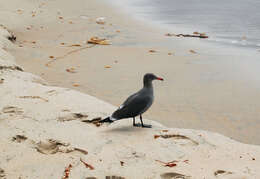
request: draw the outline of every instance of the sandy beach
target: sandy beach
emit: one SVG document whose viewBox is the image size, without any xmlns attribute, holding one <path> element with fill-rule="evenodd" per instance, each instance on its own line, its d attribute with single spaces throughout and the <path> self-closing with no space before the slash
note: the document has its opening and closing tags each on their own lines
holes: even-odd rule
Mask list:
<svg viewBox="0 0 260 179">
<path fill-rule="evenodd" d="M 258 143 L 256 132 L 259 124 L 255 122 L 259 113 L 256 109 L 258 108 L 257 98 L 256 88 L 251 88 L 257 79 L 249 81 L 246 75 L 240 76 L 241 71 L 231 71 L 234 68 L 247 70 L 237 62 L 238 58 L 231 59 L 229 66 L 223 67 L 224 61 L 219 60 L 217 67 L 213 60 L 227 52 L 222 50 L 219 56 L 208 55 L 219 50 L 204 48 L 203 44 L 197 48 L 198 41 L 189 40 L 189 46 L 184 39 L 170 39 L 148 25 L 130 18 L 100 1 L 79 0 L 77 4 L 71 1 L 22 1 L 14 0 L 7 3 L 0 2 L 0 45 L 0 155 L 0 179 L 49 178 L 76 179 L 81 178 L 153 178 L 214 179 L 218 178 L 237 179 L 260 179 L 260 146 L 245 143 Z M 133 128 L 131 120 L 124 120 L 108 125 L 101 125 L 95 122 L 111 114 L 129 94 L 141 88 L 143 74 L 149 70 L 165 78 L 165 83 L 154 82 L 156 99 L 154 105 L 145 115 L 145 122 L 153 125 L 153 129 Z M 94 36 L 108 39 L 111 45 L 93 45 L 85 42 Z M 96 24 L 96 18 L 106 17 L 105 24 Z M 230 137 L 243 141 L 242 143 L 232 139 Z"/>
<path fill-rule="evenodd" d="M 118 107 L 126 97 L 142 87 L 142 76 L 147 72 L 152 72 L 165 78 L 165 83 L 155 83 L 155 95 L 156 101 L 151 109 L 144 116 L 170 127 L 201 129 L 220 133 L 246 143 L 259 144 L 259 135 L 256 135 L 259 128 L 260 103 L 258 99 L 259 95 L 258 61 L 251 57 L 257 55 L 241 49 L 238 54 L 235 48 L 228 47 L 219 49 L 211 44 L 202 42 L 196 39 L 165 37 L 165 29 L 157 29 L 150 24 L 139 21 L 100 1 L 80 1 L 78 6 L 71 2 L 49 1 L 24 2 L 12 1 L 13 5 L 7 6 L 2 3 L 0 22 L 10 28 L 17 36 L 17 46 L 9 50 L 16 58 L 17 63 L 27 71 L 42 77 L 51 85 L 75 89 L 111 103 Z M 113 45 L 101 46 L 93 46 L 85 42 L 94 36 L 108 39 Z M 105 24 L 101 25 L 96 23 L 96 18 L 105 17 Z M 74 73 L 67 71 L 72 68 Z"/>
</svg>

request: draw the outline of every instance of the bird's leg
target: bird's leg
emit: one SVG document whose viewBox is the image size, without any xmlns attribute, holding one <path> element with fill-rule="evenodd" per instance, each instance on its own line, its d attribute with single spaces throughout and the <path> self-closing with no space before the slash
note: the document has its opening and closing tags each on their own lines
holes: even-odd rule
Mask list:
<svg viewBox="0 0 260 179">
<path fill-rule="evenodd" d="M 143 124 L 142 117 L 142 115 L 140 115 L 140 119 L 142 127 L 145 128 L 151 128 L 152 126 L 153 125 L 149 125 Z"/>
<path fill-rule="evenodd" d="M 133 117 L 133 126 L 137 126 L 135 123 L 135 117 Z"/>
</svg>

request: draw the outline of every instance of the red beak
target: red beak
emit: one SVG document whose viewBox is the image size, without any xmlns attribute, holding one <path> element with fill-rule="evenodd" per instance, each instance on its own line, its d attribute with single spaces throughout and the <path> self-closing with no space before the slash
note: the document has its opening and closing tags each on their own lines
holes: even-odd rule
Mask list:
<svg viewBox="0 0 260 179">
<path fill-rule="evenodd" d="M 155 79 L 163 81 L 163 78 L 158 77 Z"/>
</svg>

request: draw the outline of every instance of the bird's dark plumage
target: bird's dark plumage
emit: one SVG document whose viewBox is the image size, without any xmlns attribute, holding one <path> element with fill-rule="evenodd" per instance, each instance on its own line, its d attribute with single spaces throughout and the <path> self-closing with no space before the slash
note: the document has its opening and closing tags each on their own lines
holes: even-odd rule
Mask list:
<svg viewBox="0 0 260 179">
<path fill-rule="evenodd" d="M 99 122 L 108 122 L 110 123 L 121 119 L 128 118 L 132 117 L 133 118 L 139 115 L 142 123 L 142 127 L 145 127 L 142 121 L 142 116 L 141 116 L 144 112 L 148 110 L 148 109 L 152 104 L 154 99 L 152 81 L 155 80 L 163 80 L 162 78 L 156 77 L 154 74 L 148 73 L 146 74 L 145 74 L 143 79 L 144 87 L 136 93 L 128 97 L 124 103 L 112 114 L 112 116 L 105 119 Z M 134 126 L 136 126 L 135 121 L 133 122 Z"/>
</svg>

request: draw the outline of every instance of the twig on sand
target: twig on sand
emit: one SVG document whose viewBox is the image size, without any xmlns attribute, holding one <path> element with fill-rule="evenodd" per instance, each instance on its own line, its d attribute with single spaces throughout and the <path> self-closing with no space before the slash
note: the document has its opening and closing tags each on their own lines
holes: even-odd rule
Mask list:
<svg viewBox="0 0 260 179">
<path fill-rule="evenodd" d="M 171 167 L 177 166 L 176 162 L 179 162 L 177 161 L 165 162 L 158 160 L 154 160 L 156 161 L 164 164 L 164 166 Z"/>
<path fill-rule="evenodd" d="M 80 158 L 80 161 L 86 166 L 84 167 L 91 169 L 89 170 L 94 170 L 94 167 L 91 165 L 85 162 Z"/>
<path fill-rule="evenodd" d="M 29 99 L 27 98 L 36 99 L 40 99 L 44 101 L 44 102 L 48 102 L 48 100 L 39 96 L 19 96 L 19 98 Z"/>
<path fill-rule="evenodd" d="M 94 44 L 89 46 L 88 46 L 77 49 L 70 51 L 65 54 L 61 56 L 59 56 L 45 64 L 45 66 L 51 66 L 49 65 L 55 61 L 55 60 L 62 59 L 74 53 L 76 53 L 80 51 L 85 49 L 94 47 L 96 45 Z"/>
</svg>

